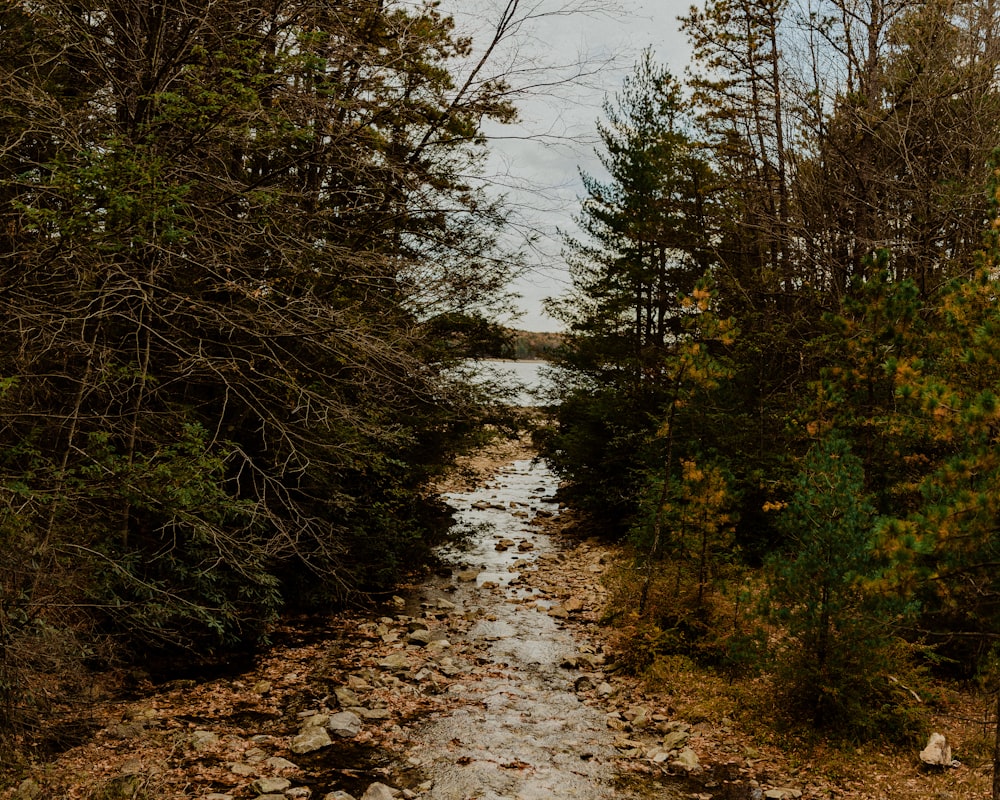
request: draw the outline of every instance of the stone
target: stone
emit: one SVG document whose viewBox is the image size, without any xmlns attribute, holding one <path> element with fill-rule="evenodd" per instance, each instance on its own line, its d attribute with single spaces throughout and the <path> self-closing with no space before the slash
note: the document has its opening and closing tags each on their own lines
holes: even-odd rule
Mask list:
<svg viewBox="0 0 1000 800">
<path fill-rule="evenodd" d="M 433 639 L 435 634 L 427 628 L 414 630 L 407 635 L 407 641 L 412 644 L 425 645 L 429 644 Z"/>
<path fill-rule="evenodd" d="M 384 784 L 376 782 L 370 785 L 360 800 L 394 800 L 398 793 L 398 791 Z"/>
<path fill-rule="evenodd" d="M 229 764 L 229 768 L 231 773 L 244 777 L 248 777 L 257 774 L 257 770 L 251 765 L 238 762 Z"/>
<path fill-rule="evenodd" d="M 775 787 L 764 792 L 763 796 L 769 800 L 794 800 L 797 798 L 801 798 L 802 794 L 801 790 L 784 787 Z"/>
<path fill-rule="evenodd" d="M 408 656 L 404 653 L 392 653 L 380 662 L 378 666 L 383 669 L 395 671 L 402 671 L 410 669 L 412 665 Z"/>
<path fill-rule="evenodd" d="M 446 639 L 436 639 L 427 643 L 426 650 L 431 653 L 440 653 L 450 648 L 451 646 L 450 642 Z"/>
<path fill-rule="evenodd" d="M 338 703 L 341 708 L 348 708 L 361 705 L 360 699 L 354 690 L 346 686 L 338 686 L 333 690 Z"/>
<path fill-rule="evenodd" d="M 18 800 L 34 800 L 40 796 L 42 790 L 38 783 L 31 778 L 27 778 L 19 784 L 14 797 Z"/>
<path fill-rule="evenodd" d="M 299 798 L 310 798 L 312 794 L 312 790 L 307 787 L 296 787 L 290 789 L 285 792 L 285 797 L 294 799 Z"/>
<path fill-rule="evenodd" d="M 267 766 L 276 771 L 298 771 L 299 769 L 298 765 L 284 758 L 277 756 L 269 758 L 264 762 Z"/>
<path fill-rule="evenodd" d="M 930 766 L 935 766 L 939 767 L 950 766 L 952 762 L 952 755 L 950 746 L 945 736 L 934 731 L 930 736 L 926 747 L 920 752 L 919 756 L 922 762 Z"/>
<path fill-rule="evenodd" d="M 272 685 L 270 681 L 262 680 L 255 684 L 252 690 L 254 693 L 262 695 L 267 694 L 271 691 Z"/>
<path fill-rule="evenodd" d="M 338 790 L 329 793 L 324 796 L 323 800 L 357 800 L 353 796 L 343 791 Z"/>
<path fill-rule="evenodd" d="M 205 730 L 197 730 L 192 733 L 188 739 L 190 746 L 197 751 L 203 751 L 210 748 L 219 743 L 220 737 L 213 732 Z"/>
<path fill-rule="evenodd" d="M 211 793 L 204 796 L 204 800 L 234 800 L 233 796 L 228 794 L 218 793 Z"/>
<path fill-rule="evenodd" d="M 562 603 L 563 607 L 568 611 L 572 613 L 581 611 L 584 607 L 584 603 L 580 598 L 572 597 Z"/>
<path fill-rule="evenodd" d="M 327 728 L 331 734 L 335 735 L 342 738 L 353 738 L 361 731 L 362 725 L 361 719 L 356 714 L 346 711 L 331 715 Z"/>
<path fill-rule="evenodd" d="M 662 744 L 664 749 L 669 750 L 673 750 L 681 748 L 689 739 L 689 734 L 681 730 L 676 730 L 667 734 L 664 738 Z"/>
<path fill-rule="evenodd" d="M 670 763 L 672 767 L 681 769 L 688 773 L 700 770 L 700 763 L 697 754 L 691 748 L 685 747 L 678 754 L 676 759 Z"/>
<path fill-rule="evenodd" d="M 251 783 L 251 790 L 261 795 L 282 793 L 291 786 L 291 782 L 287 779 L 278 777 L 262 777 Z"/>
<path fill-rule="evenodd" d="M 464 582 L 471 582 L 477 579 L 480 571 L 476 569 L 466 569 L 457 571 L 456 576 L 457 580 Z"/>
<path fill-rule="evenodd" d="M 325 728 L 321 726 L 310 726 L 294 737 L 290 745 L 292 752 L 300 755 L 309 753 L 329 746 L 333 743 L 329 734 Z"/>
<path fill-rule="evenodd" d="M 496 543 L 495 548 L 496 551 L 501 552 L 505 551 L 511 547 L 516 543 L 510 539 L 501 539 Z"/>
<path fill-rule="evenodd" d="M 302 717 L 302 730 L 312 727 L 322 727 L 326 725 L 330 718 L 328 714 L 313 713 L 309 713 Z"/>
</svg>

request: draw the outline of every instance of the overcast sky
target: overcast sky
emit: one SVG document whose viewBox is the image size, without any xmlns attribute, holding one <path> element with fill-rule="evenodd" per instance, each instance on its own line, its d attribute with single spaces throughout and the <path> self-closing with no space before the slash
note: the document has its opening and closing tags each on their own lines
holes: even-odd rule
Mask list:
<svg viewBox="0 0 1000 800">
<path fill-rule="evenodd" d="M 503 191 L 519 211 L 522 233 L 534 232 L 539 240 L 531 255 L 535 267 L 513 287 L 521 296 L 522 318 L 513 324 L 528 330 L 559 330 L 559 323 L 543 315 L 543 298 L 563 293 L 567 285 L 566 271 L 561 263 L 556 228 L 571 229 L 582 191 L 578 170 L 581 166 L 589 174 L 602 174 L 594 155 L 595 127 L 605 97 L 616 92 L 643 49 L 651 46 L 656 59 L 682 80 L 690 52 L 676 17 L 688 13 L 692 0 L 526 0 L 520 0 L 532 17 L 494 58 L 493 70 L 513 69 L 515 82 L 534 84 L 557 82 L 557 87 L 536 89 L 526 101 L 520 103 L 521 121 L 514 126 L 492 126 L 488 131 L 493 152 L 489 176 L 497 191 Z M 483 47 L 508 0 L 442 0 L 442 10 L 454 16 L 459 32 L 471 34 Z M 592 13 L 557 13 L 571 6 L 591 5 Z M 586 74 L 568 84 L 562 80 L 580 70 L 575 65 L 583 63 Z"/>
</svg>

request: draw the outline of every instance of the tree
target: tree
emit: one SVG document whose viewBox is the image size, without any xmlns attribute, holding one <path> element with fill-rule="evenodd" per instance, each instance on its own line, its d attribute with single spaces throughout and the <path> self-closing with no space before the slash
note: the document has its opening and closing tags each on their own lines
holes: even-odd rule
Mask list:
<svg viewBox="0 0 1000 800">
<path fill-rule="evenodd" d="M 28 665 L 44 631 L 86 641 L 111 633 L 131 652 L 198 645 L 200 650 L 258 642 L 283 604 L 327 601 L 387 588 L 431 543 L 439 510 L 427 498 L 426 482 L 482 423 L 476 393 L 449 370 L 480 337 L 488 310 L 504 304 L 503 286 L 516 266 L 493 242 L 504 211 L 467 180 L 484 154 L 480 123 L 513 115 L 502 81 L 457 84 L 450 70 L 472 47 L 432 5 L 356 0 L 339 4 L 109 0 L 95 5 L 48 0 L 7 4 L 0 17 L 0 218 L 0 539 L 5 567 L 0 620 L 0 668 L 7 676 Z"/>
<path fill-rule="evenodd" d="M 614 101 L 605 103 L 606 122 L 598 126 L 603 147 L 600 158 L 609 175 L 607 182 L 583 175 L 586 196 L 578 222 L 586 238 L 565 240 L 572 265 L 573 293 L 551 304 L 555 314 L 568 325 L 572 335 L 562 355 L 564 396 L 557 412 L 558 430 L 546 446 L 546 454 L 579 491 L 578 499 L 591 509 L 601 508 L 624 525 L 636 509 L 648 457 L 648 438 L 665 406 L 673 378 L 668 363 L 683 328 L 685 311 L 680 298 L 690 293 L 708 266 L 705 218 L 708 213 L 711 172 L 687 133 L 683 101 L 678 83 L 646 53 Z"/>
</svg>

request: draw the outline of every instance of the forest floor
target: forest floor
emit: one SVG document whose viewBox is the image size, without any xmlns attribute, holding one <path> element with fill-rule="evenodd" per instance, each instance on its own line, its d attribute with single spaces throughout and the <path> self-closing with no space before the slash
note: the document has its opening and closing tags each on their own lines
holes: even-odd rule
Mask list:
<svg viewBox="0 0 1000 800">
<path fill-rule="evenodd" d="M 947 735 L 958 762 L 948 769 L 930 770 L 920 764 L 917 750 L 876 746 L 836 747 L 775 731 L 768 722 L 765 684 L 731 680 L 688 663 L 657 672 L 656 679 L 627 677 L 607 668 L 613 629 L 601 624 L 610 595 L 607 581 L 622 553 L 616 547 L 578 535 L 571 511 L 536 516 L 519 575 L 510 586 L 448 567 L 405 588 L 381 610 L 289 621 L 275 633 L 275 645 L 237 674 L 131 687 L 127 695 L 105 686 L 84 716 L 52 723 L 83 732 L 74 747 L 38 758 L 0 793 L 1 800 L 222 800 L 304 798 L 381 800 L 394 797 L 451 800 L 584 797 L 746 800 L 753 798 L 858 798 L 862 800 L 961 800 L 990 796 L 992 744 L 982 697 L 943 687 L 931 721 L 934 729 Z M 590 719 L 558 745 L 545 744 L 552 761 L 572 765 L 566 775 L 601 786 L 591 794 L 533 762 L 539 751 L 499 753 L 473 741 L 472 723 L 499 728 L 539 722 L 558 734 L 565 720 L 531 720 L 531 690 L 513 662 L 518 656 L 501 633 L 487 636 L 489 624 L 503 625 L 506 614 L 541 616 L 575 651 L 569 658 L 561 651 L 546 674 L 567 688 L 549 692 Z M 486 483 L 510 462 L 531 460 L 533 453 L 525 442 L 504 442 L 467 461 L 441 491 L 458 492 Z M 336 718 L 347 726 L 315 750 L 307 750 L 303 739 Z M 524 729 L 521 739 L 543 739 L 537 728 Z M 435 740 L 435 724 L 450 733 L 447 741 Z M 463 772 L 476 777 L 467 786 L 455 777 Z M 499 697 L 502 717 L 490 721 Z"/>
</svg>

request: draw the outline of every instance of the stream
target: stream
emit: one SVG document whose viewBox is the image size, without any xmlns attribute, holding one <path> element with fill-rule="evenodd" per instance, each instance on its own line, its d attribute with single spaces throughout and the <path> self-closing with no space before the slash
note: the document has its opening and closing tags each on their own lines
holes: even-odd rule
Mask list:
<svg viewBox="0 0 1000 800">
<path fill-rule="evenodd" d="M 600 671 L 601 655 L 593 653 L 558 621 L 567 614 L 532 584 L 532 573 L 558 557 L 556 543 L 533 522 L 537 515 L 557 515 L 559 506 L 552 501 L 558 481 L 543 463 L 521 460 L 507 466 L 491 482 L 474 491 L 444 495 L 454 509 L 463 544 L 440 553 L 453 575 L 427 584 L 415 599 L 423 610 L 454 606 L 454 615 L 468 625 L 448 635 L 477 650 L 480 664 L 486 665 L 449 690 L 461 703 L 414 729 L 407 761 L 432 779 L 422 784 L 420 796 L 435 800 L 528 800 L 681 797 L 657 781 L 638 794 L 617 778 L 614 732 L 608 728 L 605 712 L 577 692 L 582 678 L 588 687 L 604 681 Z"/>
</svg>

